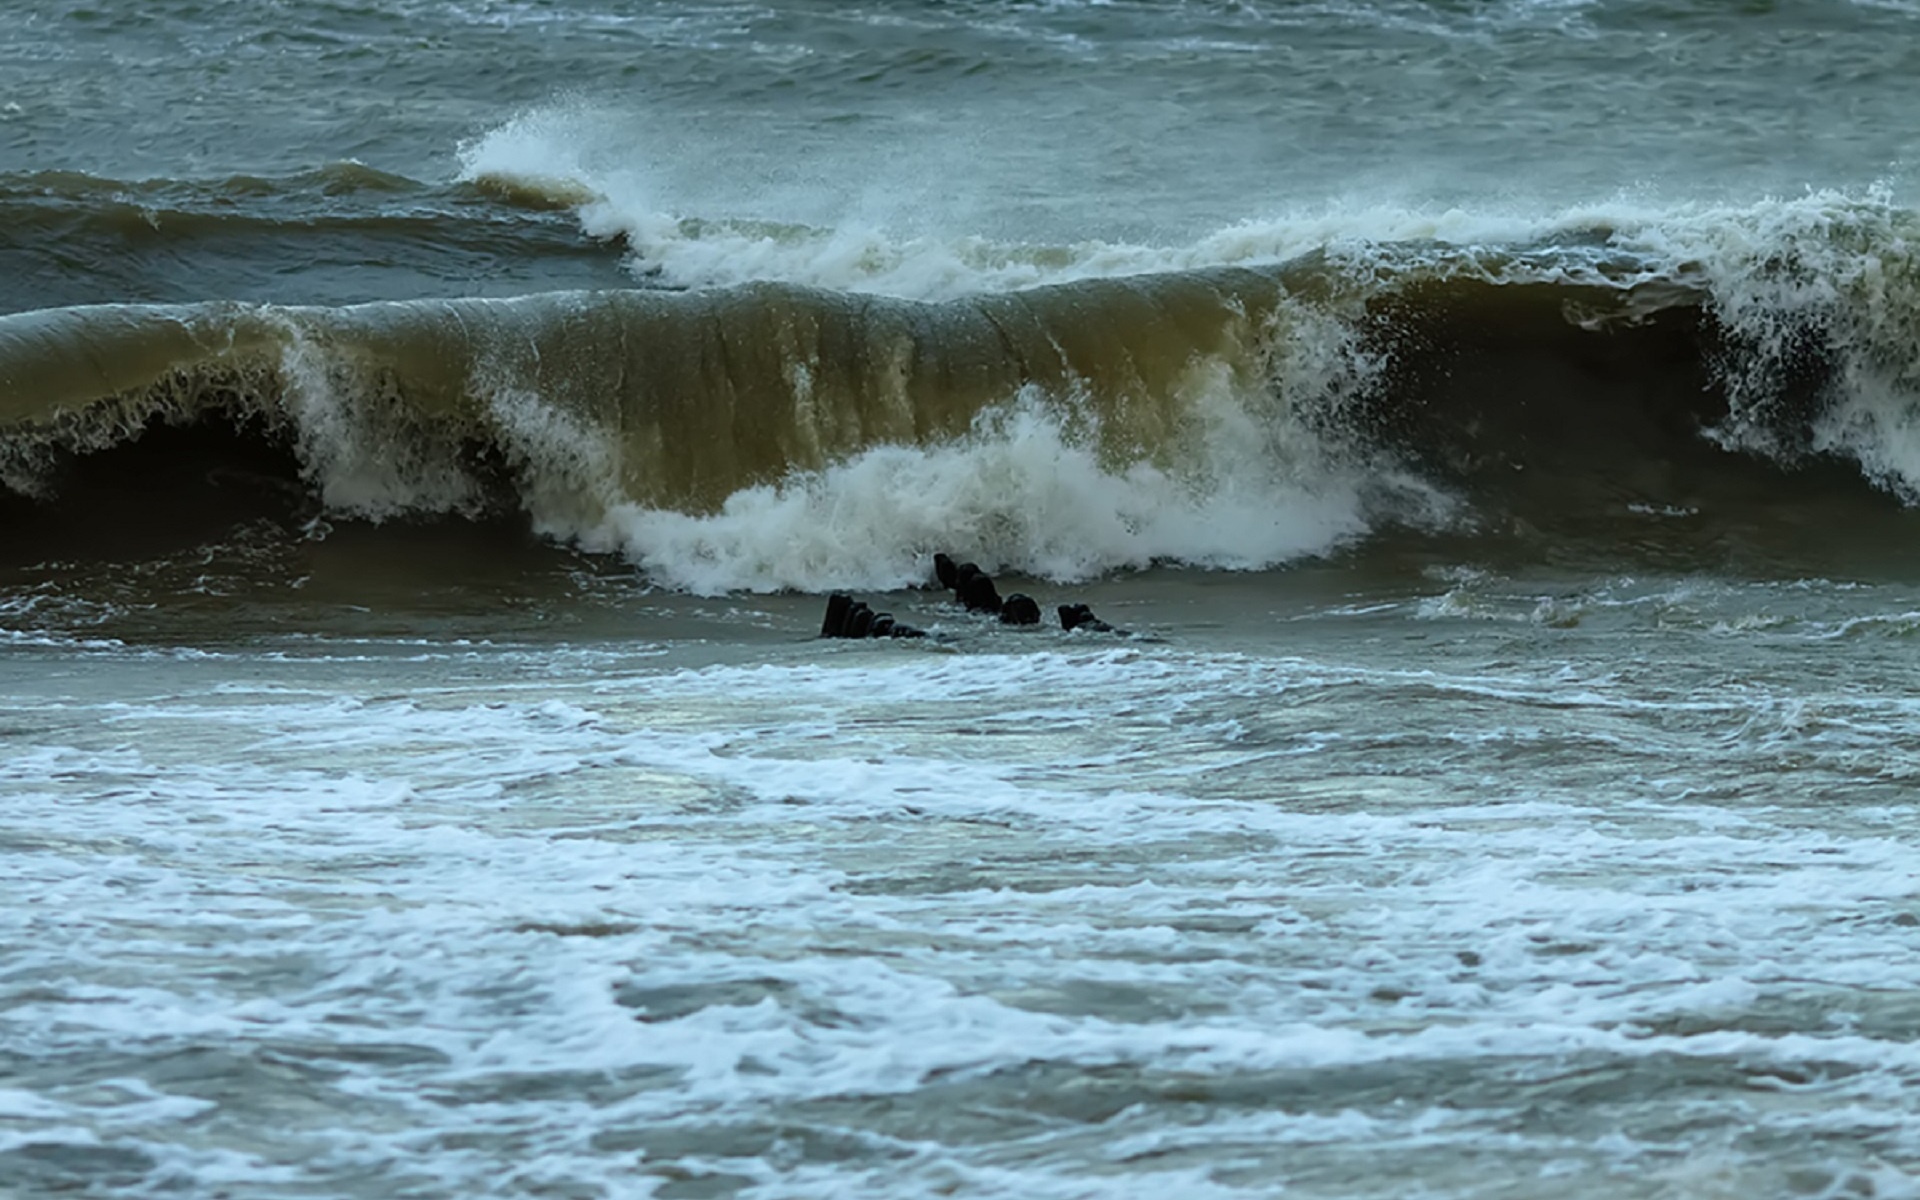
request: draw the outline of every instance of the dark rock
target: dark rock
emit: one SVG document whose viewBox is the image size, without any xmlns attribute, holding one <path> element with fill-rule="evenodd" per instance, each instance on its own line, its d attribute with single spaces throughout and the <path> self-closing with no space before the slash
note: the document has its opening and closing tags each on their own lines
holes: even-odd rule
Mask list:
<svg viewBox="0 0 1920 1200">
<path fill-rule="evenodd" d="M 928 636 L 923 630 L 897 622 L 890 613 L 874 613 L 865 603 L 845 594 L 835 593 L 830 595 L 821 633 L 822 637 L 850 639 L 879 638 L 922 638 Z"/>
<path fill-rule="evenodd" d="M 957 586 L 957 566 L 951 558 L 944 553 L 935 553 L 933 561 L 935 575 L 941 586 L 949 590 L 954 590 Z"/>
<path fill-rule="evenodd" d="M 1089 606 L 1083 603 L 1058 606 L 1058 612 L 1062 628 L 1067 631 L 1078 629 L 1086 629 L 1091 632 L 1108 633 L 1120 632 L 1111 625 L 1095 616 Z"/>
<path fill-rule="evenodd" d="M 1040 608 L 1036 601 L 1023 593 L 1013 593 L 1006 596 L 1000 611 L 1000 619 L 1003 624 L 1014 625 L 1038 625 L 1041 618 Z"/>
<path fill-rule="evenodd" d="M 861 639 L 869 636 L 874 619 L 874 613 L 862 602 L 855 602 L 852 607 L 842 636 L 854 639 Z"/>
<path fill-rule="evenodd" d="M 958 597 L 968 611 L 999 613 L 1002 609 L 1003 603 L 991 578 L 976 567 L 971 575 L 967 575 L 964 566 L 961 570 L 962 580 Z"/>
<path fill-rule="evenodd" d="M 824 638 L 842 637 L 849 611 L 854 603 L 850 595 L 835 593 L 829 596 L 821 629 L 820 636 Z"/>
</svg>

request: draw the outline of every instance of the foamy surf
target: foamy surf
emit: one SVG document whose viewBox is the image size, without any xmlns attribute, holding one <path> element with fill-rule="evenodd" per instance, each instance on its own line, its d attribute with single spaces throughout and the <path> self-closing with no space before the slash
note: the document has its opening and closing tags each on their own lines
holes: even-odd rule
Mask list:
<svg viewBox="0 0 1920 1200">
<path fill-rule="evenodd" d="M 732 665 L 704 645 L 430 644 L 321 640 L 296 657 L 240 646 L 213 660 L 157 663 L 125 649 L 58 659 L 59 706 L 8 710 L 42 731 L 0 770 L 33 839 L 15 834 L 0 927 L 35 980 L 11 993 L 20 1056 L 43 1063 L 0 1090 L 0 1166 L 37 1183 L 180 1181 L 268 1192 L 317 1176 L 348 1193 L 372 1172 L 446 1196 L 488 1190 L 508 1162 L 525 1196 L 555 1182 L 615 1194 L 717 1175 L 736 1194 L 1084 1196 L 1086 1171 L 1129 1167 L 1122 1194 L 1251 1195 L 1275 1185 L 1332 1197 L 1384 1171 L 1459 1198 L 1482 1195 L 1486 1157 L 1600 1200 L 1650 1178 L 1674 1191 L 1764 1191 L 1783 1165 L 1837 1195 L 1911 1195 L 1900 1134 L 1910 1107 L 1913 883 L 1899 800 L 1916 760 L 1899 729 L 1902 663 L 1879 662 L 1803 696 L 1724 677 L 1735 649 L 1780 668 L 1805 649 L 1750 637 L 1642 682 L 1606 640 L 1450 618 L 1344 617 L 1306 609 L 1231 644 L 1088 645 L 1012 637 L 974 654 L 833 654 L 792 636 Z M 259 1096 L 297 1098 L 304 1124 L 259 1123 Z M 73 1059 L 110 1065 L 113 1083 L 64 1075 Z M 299 1177 L 268 1151 L 306 1151 Z M 1481 580 L 1505 604 L 1524 587 Z"/>
<path fill-rule="evenodd" d="M 632 118 L 575 103 L 532 109 L 461 146 L 458 179 L 531 204 L 574 209 L 584 233 L 624 245 L 632 272 L 648 281 L 676 287 L 723 287 L 760 279 L 926 300 L 1099 278 L 1277 264 L 1311 253 L 1326 253 L 1354 271 L 1402 272 L 1424 266 L 1510 281 L 1636 283 L 1703 275 L 1730 284 L 1770 253 L 1812 252 L 1836 268 L 1850 251 L 1869 257 L 1883 250 L 1901 258 L 1914 226 L 1913 210 L 1893 183 L 1730 202 L 1677 199 L 1628 190 L 1602 200 L 1455 204 L 1388 202 L 1361 194 L 1297 203 L 1277 197 L 1262 211 L 1188 238 L 1149 243 L 1097 237 L 1052 243 L 996 239 L 959 224 L 930 230 L 926 214 L 873 215 L 890 207 L 883 197 L 826 210 L 811 196 L 785 209 L 762 202 L 723 207 L 701 189 L 676 195 L 678 174 L 648 162 L 623 123 Z"/>
<path fill-rule="evenodd" d="M 930 448 L 882 446 L 819 472 L 737 492 L 715 514 L 695 515 L 619 504 L 590 529 L 546 527 L 596 550 L 619 550 L 661 583 L 696 592 L 918 587 L 929 579 L 931 553 L 944 550 L 987 566 L 1056 581 L 1082 580 L 1117 570 L 1167 563 L 1222 569 L 1258 569 L 1331 552 L 1393 514 L 1389 500 L 1438 520 L 1445 499 L 1410 480 L 1393 496 L 1358 463 L 1344 468 L 1307 449 L 1295 463 L 1244 452 L 1246 414 L 1230 409 L 1195 444 L 1188 471 L 1141 462 L 1114 468 L 1037 397 L 983 414 L 968 436 Z"/>
</svg>

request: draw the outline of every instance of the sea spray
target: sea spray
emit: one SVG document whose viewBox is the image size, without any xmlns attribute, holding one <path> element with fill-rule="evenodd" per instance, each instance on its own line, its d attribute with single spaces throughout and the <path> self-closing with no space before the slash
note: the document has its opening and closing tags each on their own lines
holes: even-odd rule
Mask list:
<svg viewBox="0 0 1920 1200">
<path fill-rule="evenodd" d="M 1288 305 L 1256 339 L 1250 358 L 1196 358 L 1142 424 L 1075 381 L 1063 391 L 1026 384 L 1004 402 L 986 405 L 961 435 L 921 444 L 886 441 L 815 469 L 803 469 L 731 493 L 715 512 L 690 512 L 621 500 L 619 439 L 520 390 L 493 392 L 492 413 L 503 452 L 521 480 L 520 497 L 541 532 L 597 551 L 623 554 L 664 585 L 698 593 L 903 586 L 924 581 L 931 552 L 944 548 L 989 566 L 1065 581 L 1161 562 L 1250 570 L 1327 552 L 1384 519 L 1440 524 L 1456 515 L 1445 495 L 1342 433 L 1340 404 L 1366 393 L 1386 364 L 1365 351 L 1352 325 L 1319 309 Z M 795 361 L 787 377 L 797 407 L 814 404 L 812 373 Z"/>
<path fill-rule="evenodd" d="M 1729 343 L 1719 365 L 1730 401 L 1728 419 L 1713 432 L 1726 445 L 1788 459 L 1812 453 L 1856 461 L 1869 478 L 1911 503 L 1920 499 L 1920 216 L 1895 204 L 1883 188 L 1857 198 L 1826 192 L 1762 207 L 1739 218 L 1697 222 L 1662 232 L 1665 253 L 1684 256 L 1704 278 L 1714 314 Z"/>
<path fill-rule="evenodd" d="M 409 513 L 475 513 L 483 498 L 482 489 L 461 462 L 459 440 L 436 428 L 428 414 L 407 404 L 400 382 L 390 373 L 352 354 L 342 354 L 308 334 L 296 320 L 285 323 L 286 342 L 280 363 L 280 403 L 262 407 L 291 425 L 303 475 L 330 512 L 377 521 Z"/>
<path fill-rule="evenodd" d="M 985 412 L 966 436 L 934 447 L 881 446 L 827 469 L 736 492 L 716 514 L 699 516 L 623 505 L 581 539 L 592 548 L 622 551 L 662 583 L 699 593 L 778 589 L 819 591 L 838 586 L 889 588 L 923 583 L 933 551 L 941 548 L 988 566 L 1063 581 L 1164 561 L 1240 569 L 1268 566 L 1327 551 L 1366 531 L 1365 480 L 1321 464 L 1301 462 L 1296 471 L 1251 455 L 1195 463 L 1203 478 L 1144 462 L 1105 465 L 1089 437 L 1038 394 L 1030 391 L 1005 408 Z"/>
</svg>

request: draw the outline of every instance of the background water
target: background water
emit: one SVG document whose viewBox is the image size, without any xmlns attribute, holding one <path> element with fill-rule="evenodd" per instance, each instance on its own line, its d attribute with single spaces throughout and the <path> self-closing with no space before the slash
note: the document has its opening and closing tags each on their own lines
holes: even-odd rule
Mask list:
<svg viewBox="0 0 1920 1200">
<path fill-rule="evenodd" d="M 85 300 L 244 298 L 341 301 L 610 281 L 549 223 L 483 203 L 453 181 L 489 171 L 536 171 L 584 180 L 610 198 L 605 227 L 641 224 L 655 214 L 830 229 L 846 260 L 916 237 L 1056 246 L 1096 239 L 1178 246 L 1239 223 L 1320 216 L 1347 233 L 1367 230 L 1354 220 L 1535 218 L 1564 208 L 1729 203 L 1885 182 L 1909 192 L 1916 145 L 1908 92 L 1920 62 L 1909 5 L 1833 0 L 1735 4 L 1617 0 L 1238 4 L 610 4 L 411 0 L 396 4 L 166 1 L 150 4 L 26 3 L 1 47 L 0 158 L 8 191 L 71 235 L 110 195 L 132 216 L 180 213 L 239 225 L 177 247 L 173 221 L 56 251 L 40 229 L 7 248 L 8 308 Z M 684 265 L 685 282 L 835 270 L 726 243 Z M 74 202 L 72 173 L 148 186 L 92 189 Z M 311 177 L 349 160 L 382 174 L 371 179 Z M 926 287 L 925 265 L 897 283 Z"/>
<path fill-rule="evenodd" d="M 1912 193 L 1920 8 L 1908 3 L 690 4 L 105 2 L 16 5 L 0 45 L 0 1193 L 102 1196 L 1840 1196 L 1920 1194 L 1920 888 L 1915 856 L 1920 330 Z M 1045 604 L 1084 599 L 1126 633 L 1003 628 L 924 586 L 935 550 L 972 556 Z M 923 642 L 815 638 L 831 587 L 932 631 Z"/>
</svg>

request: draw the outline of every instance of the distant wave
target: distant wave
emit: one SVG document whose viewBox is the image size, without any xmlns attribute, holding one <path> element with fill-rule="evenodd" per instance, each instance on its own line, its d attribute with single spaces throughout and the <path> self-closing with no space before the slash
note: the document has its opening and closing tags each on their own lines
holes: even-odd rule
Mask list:
<svg viewBox="0 0 1920 1200">
<path fill-rule="evenodd" d="M 1626 197 L 1558 207 L 1426 208 L 1345 200 L 1243 220 L 1190 240 L 1166 244 L 1140 244 L 1091 238 L 1050 244 L 966 235 L 901 234 L 850 218 L 819 226 L 772 218 L 680 212 L 656 192 L 646 164 L 607 159 L 590 113 L 536 108 L 463 146 L 460 180 L 504 200 L 539 210 L 572 209 L 588 235 L 624 244 L 635 276 L 674 287 L 721 287 L 760 279 L 926 300 L 1097 278 L 1279 264 L 1313 252 L 1346 259 L 1357 272 L 1385 252 L 1397 270 L 1423 250 L 1439 269 L 1468 270 L 1478 256 L 1499 264 L 1518 248 L 1541 247 L 1561 278 L 1631 283 L 1634 272 L 1651 279 L 1701 272 L 1731 281 L 1752 273 L 1753 257 L 1781 252 L 1808 258 L 1813 269 L 1846 272 L 1845 256 L 1877 246 L 1905 261 L 1916 218 L 1884 188 L 1812 193 L 1740 203 L 1672 203 Z"/>
<path fill-rule="evenodd" d="M 575 222 L 524 197 L 503 205 L 478 187 L 426 183 L 343 161 L 281 177 L 245 175 L 199 179 L 119 180 L 65 170 L 0 175 L 0 313 L 88 303 L 135 301 L 173 303 L 228 298 L 310 304 L 463 292 L 620 285 L 627 281 L 615 250 L 581 233 Z"/>
</svg>

